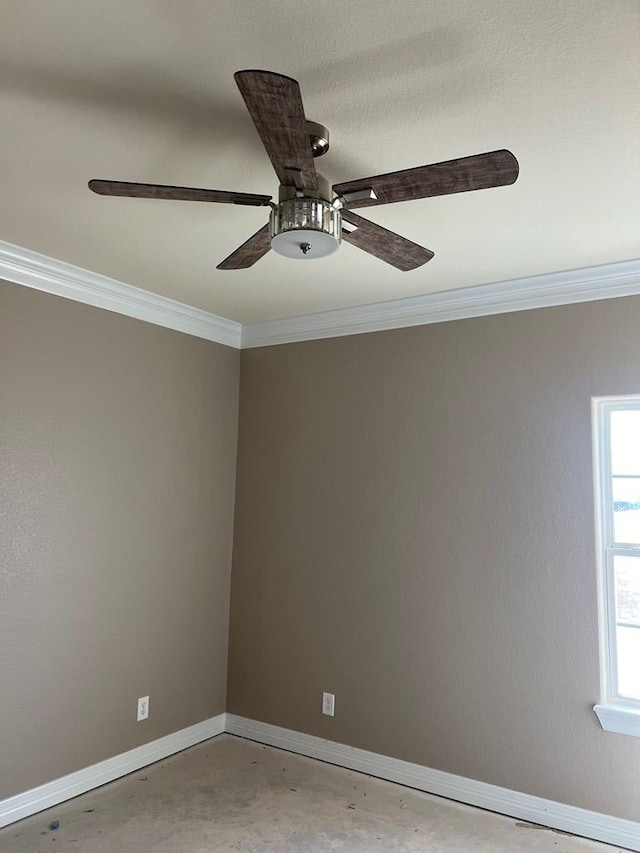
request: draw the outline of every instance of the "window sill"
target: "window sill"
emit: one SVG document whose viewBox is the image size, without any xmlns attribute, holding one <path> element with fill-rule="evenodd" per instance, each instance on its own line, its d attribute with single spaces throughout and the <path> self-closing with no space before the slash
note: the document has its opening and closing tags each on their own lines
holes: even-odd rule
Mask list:
<svg viewBox="0 0 640 853">
<path fill-rule="evenodd" d="M 602 728 L 606 731 L 640 737 L 640 702 L 637 707 L 622 705 L 609 704 L 603 705 L 595 705 L 593 709 L 600 723 Z"/>
</svg>

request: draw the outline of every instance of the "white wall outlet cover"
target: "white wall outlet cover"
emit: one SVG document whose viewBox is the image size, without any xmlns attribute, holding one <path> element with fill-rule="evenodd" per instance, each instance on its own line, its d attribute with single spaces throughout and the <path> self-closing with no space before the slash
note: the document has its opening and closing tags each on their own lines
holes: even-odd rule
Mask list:
<svg viewBox="0 0 640 853">
<path fill-rule="evenodd" d="M 323 692 L 322 707 L 322 713 L 330 716 L 334 716 L 335 710 L 335 695 L 327 692 Z"/>
<path fill-rule="evenodd" d="M 141 721 L 147 719 L 149 715 L 149 696 L 138 698 L 137 709 L 137 721 Z"/>
</svg>

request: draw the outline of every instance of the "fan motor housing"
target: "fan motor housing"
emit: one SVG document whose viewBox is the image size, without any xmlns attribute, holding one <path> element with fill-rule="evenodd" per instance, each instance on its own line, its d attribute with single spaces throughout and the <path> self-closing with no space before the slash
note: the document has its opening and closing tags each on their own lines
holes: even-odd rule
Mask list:
<svg viewBox="0 0 640 853">
<path fill-rule="evenodd" d="M 335 252 L 340 247 L 342 226 L 340 211 L 334 207 L 330 200 L 331 190 L 327 181 L 318 174 L 318 191 L 306 192 L 304 196 L 298 198 L 294 187 L 280 186 L 279 204 L 273 207 L 270 218 L 270 230 L 271 246 L 274 251 L 287 257 L 302 259 L 312 259 L 326 256 Z"/>
</svg>

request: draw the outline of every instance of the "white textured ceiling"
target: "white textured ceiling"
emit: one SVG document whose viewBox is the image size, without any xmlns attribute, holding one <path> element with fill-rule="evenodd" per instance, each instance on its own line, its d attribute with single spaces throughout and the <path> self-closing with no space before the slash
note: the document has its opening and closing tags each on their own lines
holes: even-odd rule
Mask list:
<svg viewBox="0 0 640 853">
<path fill-rule="evenodd" d="M 195 0 L 3 0 L 0 11 L 0 238 L 242 322 L 259 321 L 632 258 L 640 256 L 640 2 L 632 0 Z M 221 272 L 214 267 L 267 220 L 264 209 L 168 201 L 103 198 L 88 192 L 87 179 L 95 177 L 277 194 L 277 180 L 233 80 L 234 70 L 261 67 L 293 76 L 300 82 L 307 117 L 330 127 L 332 149 L 316 166 L 332 183 L 506 147 L 520 160 L 520 177 L 514 186 L 360 210 L 363 215 L 435 251 L 434 261 L 405 274 L 346 244 L 332 257 L 307 263 L 269 254 L 248 271 Z"/>
</svg>

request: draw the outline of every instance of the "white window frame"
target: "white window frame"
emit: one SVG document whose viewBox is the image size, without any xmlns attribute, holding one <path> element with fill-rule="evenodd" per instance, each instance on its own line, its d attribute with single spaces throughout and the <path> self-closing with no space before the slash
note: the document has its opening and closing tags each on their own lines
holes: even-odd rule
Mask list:
<svg viewBox="0 0 640 853">
<path fill-rule="evenodd" d="M 625 409 L 640 410 L 640 394 L 611 397 L 592 397 L 593 460 L 597 558 L 598 574 L 601 692 L 600 704 L 593 706 L 603 730 L 640 737 L 640 701 L 620 696 L 618 692 L 618 673 L 616 643 L 616 619 L 613 559 L 615 555 L 636 556 L 640 559 L 640 546 L 615 543 L 613 524 L 613 505 L 610 436 L 610 418 L 612 412 Z"/>
</svg>

